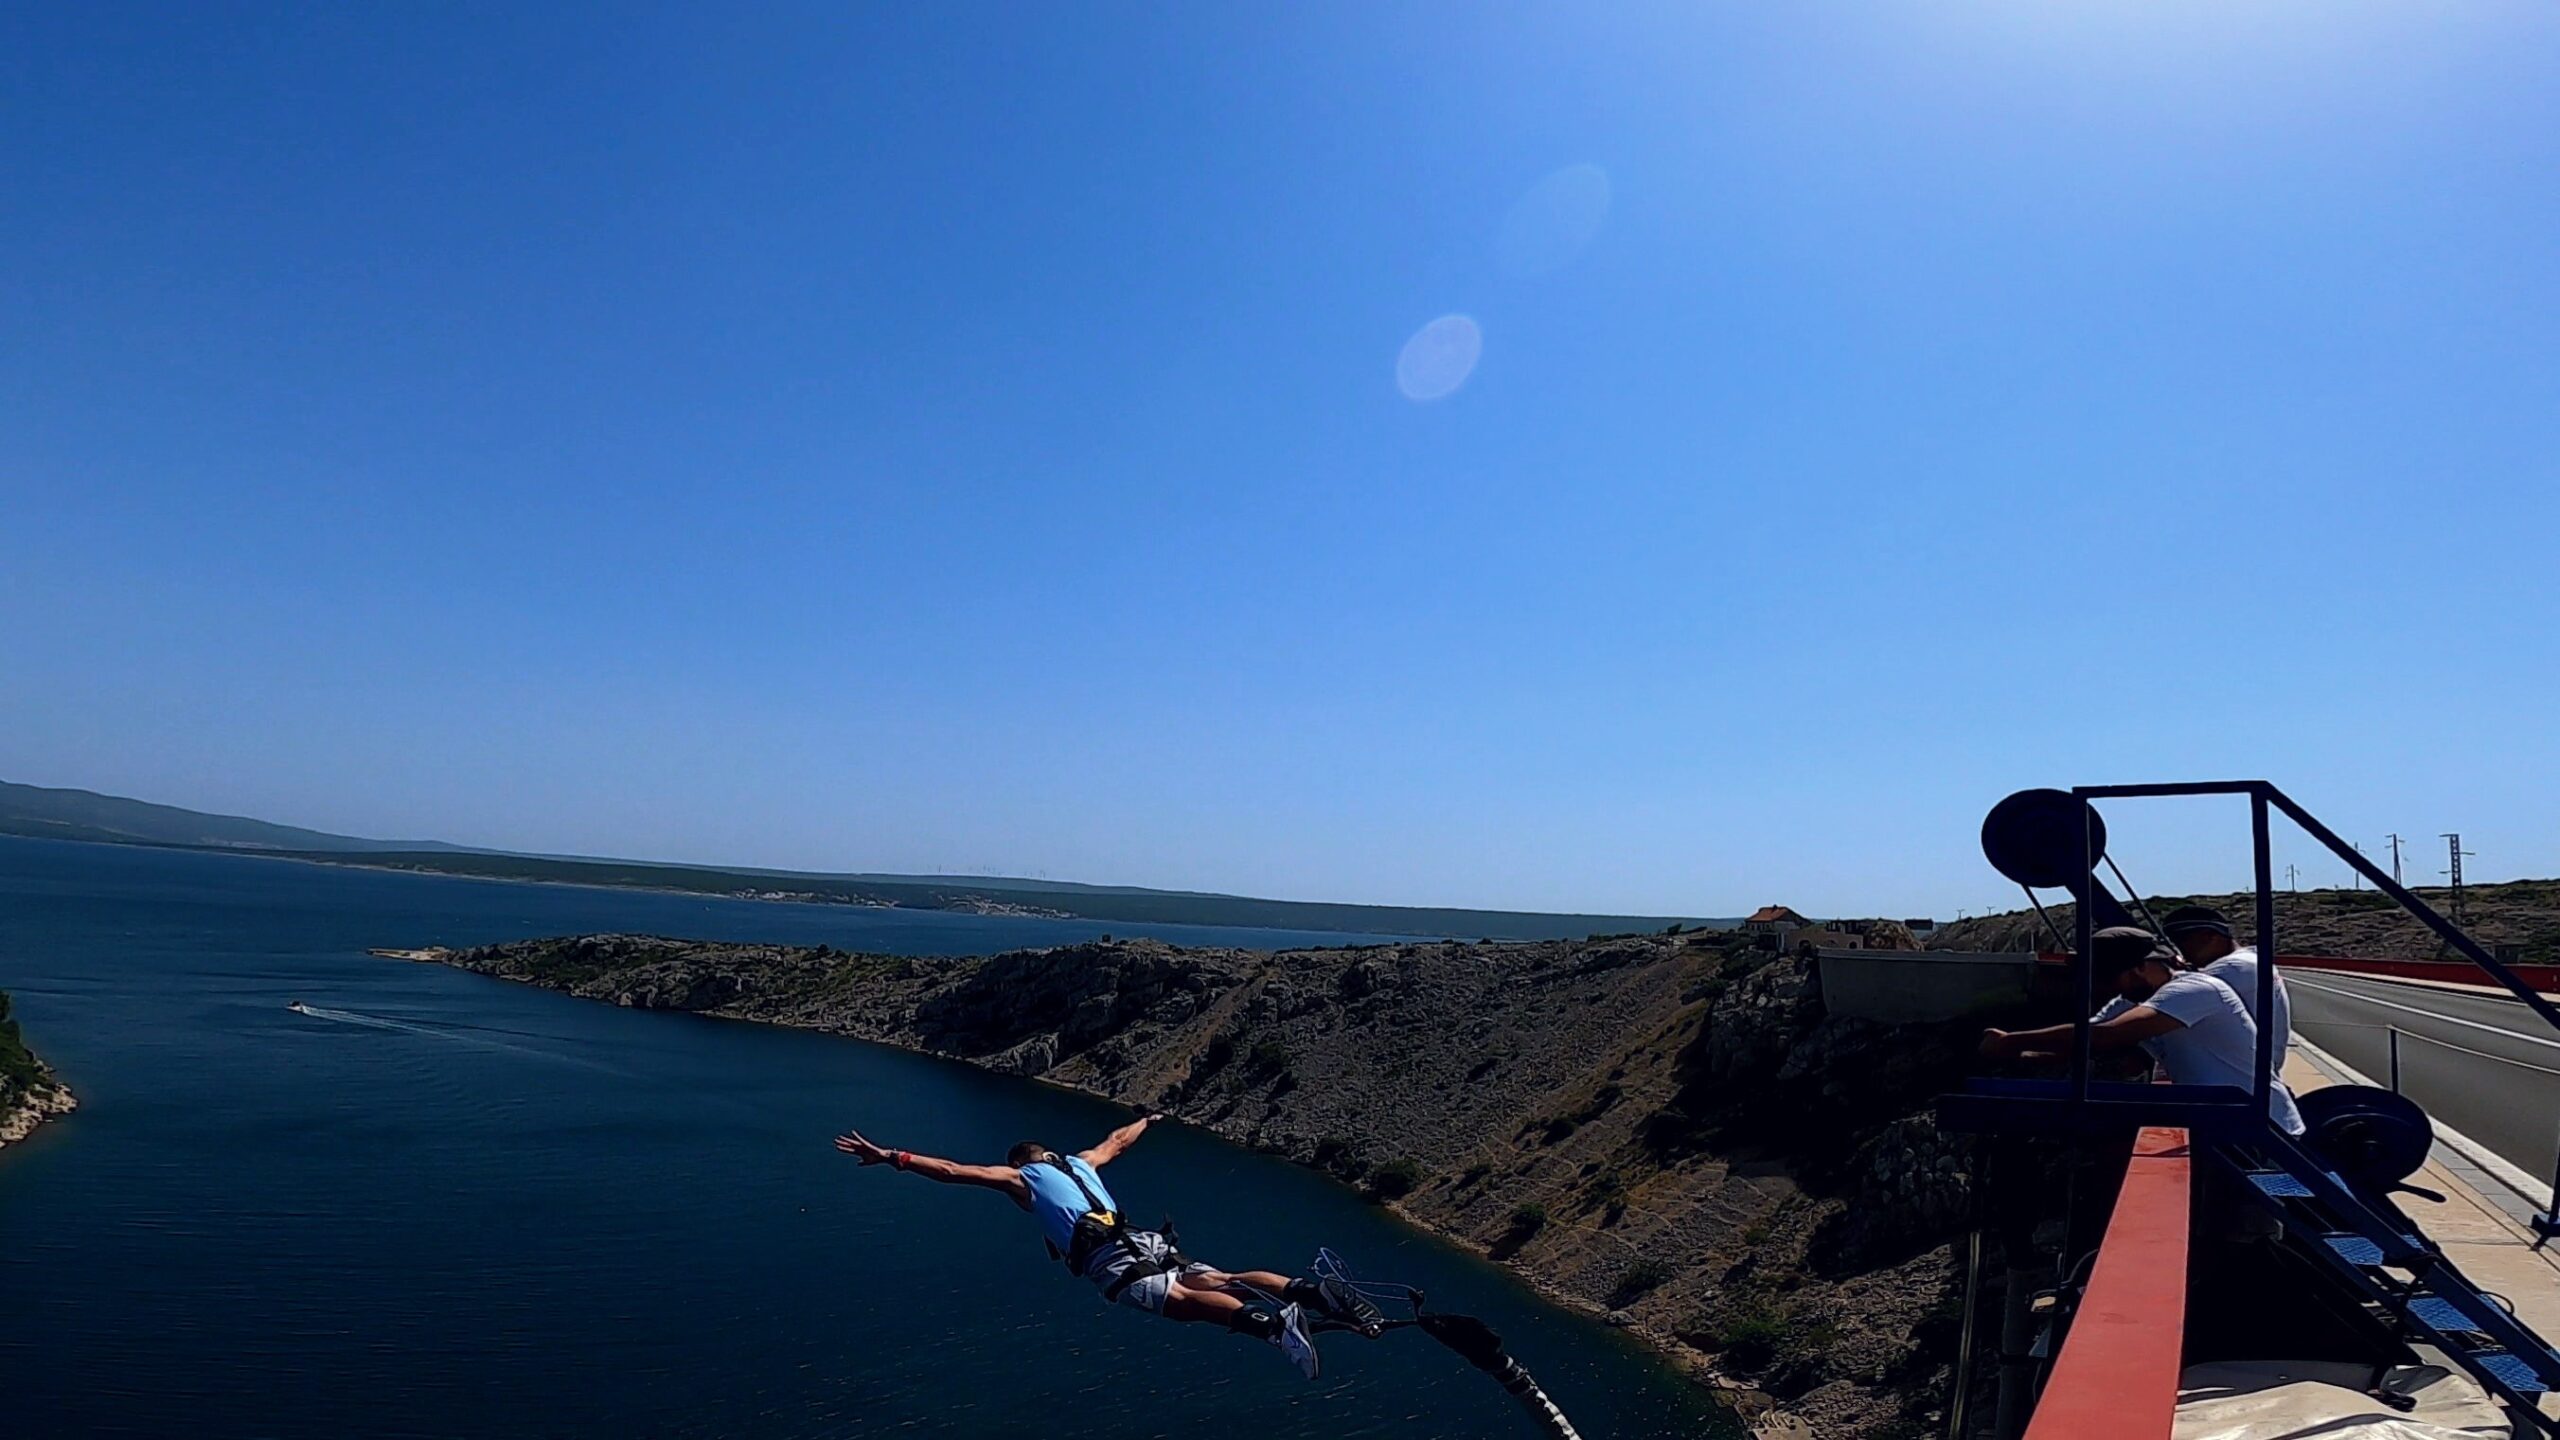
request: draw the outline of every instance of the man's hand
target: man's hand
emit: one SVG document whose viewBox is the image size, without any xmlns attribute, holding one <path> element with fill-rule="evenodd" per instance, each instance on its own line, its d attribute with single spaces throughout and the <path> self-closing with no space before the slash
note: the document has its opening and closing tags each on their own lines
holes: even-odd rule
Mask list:
<svg viewBox="0 0 2560 1440">
<path fill-rule="evenodd" d="M 1995 1060 L 2007 1060 L 2019 1058 L 2024 1052 L 2023 1037 L 2015 1033 L 1995 1028 L 1985 1030 L 1979 1045 L 1979 1052 L 1985 1058 Z"/>
<path fill-rule="evenodd" d="M 835 1146 L 840 1152 L 854 1156 L 865 1166 L 884 1163 L 892 1159 L 893 1151 L 870 1141 L 857 1131 L 849 1130 L 835 1138 Z"/>
</svg>

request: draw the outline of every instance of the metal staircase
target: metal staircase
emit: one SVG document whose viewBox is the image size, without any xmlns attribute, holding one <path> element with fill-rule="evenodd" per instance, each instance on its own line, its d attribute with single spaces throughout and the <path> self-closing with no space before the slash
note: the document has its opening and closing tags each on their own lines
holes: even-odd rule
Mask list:
<svg viewBox="0 0 2560 1440">
<path fill-rule="evenodd" d="M 2386 1197 L 2361 1189 L 2283 1132 L 2269 1127 L 2262 1136 L 2218 1142 L 2209 1148 L 2281 1222 L 2292 1246 L 2388 1323 L 2405 1340 L 2429 1344 L 2509 1404 L 2520 1424 L 2530 1424 L 2542 1436 L 2559 1433 L 2537 1408 L 2541 1395 L 2560 1390 L 2560 1354 L 2466 1276 Z"/>
</svg>

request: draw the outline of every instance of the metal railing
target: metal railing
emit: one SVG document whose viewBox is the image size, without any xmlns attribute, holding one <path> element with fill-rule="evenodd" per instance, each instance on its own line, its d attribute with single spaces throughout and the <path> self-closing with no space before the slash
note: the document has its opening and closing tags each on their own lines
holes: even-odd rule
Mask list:
<svg viewBox="0 0 2560 1440">
<path fill-rule="evenodd" d="M 2322 1022 L 2324 1028 L 2378 1028 L 2388 1032 L 2389 1088 L 2396 1093 L 2402 1093 L 2400 1046 L 2402 1037 L 2468 1056 L 2495 1061 L 2517 1069 L 2548 1076 L 2560 1077 L 2560 1068 L 2540 1066 L 2460 1045 L 2393 1025 L 2373 1026 L 2343 1026 L 2330 1022 Z"/>
</svg>

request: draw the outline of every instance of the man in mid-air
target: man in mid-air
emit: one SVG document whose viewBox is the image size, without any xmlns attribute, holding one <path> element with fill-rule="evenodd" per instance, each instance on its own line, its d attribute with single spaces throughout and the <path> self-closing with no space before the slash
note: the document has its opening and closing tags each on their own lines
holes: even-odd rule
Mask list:
<svg viewBox="0 0 2560 1440">
<path fill-rule="evenodd" d="M 837 1137 L 836 1148 L 867 1166 L 882 1164 L 940 1183 L 977 1186 L 1001 1192 L 1038 1221 L 1051 1255 L 1100 1290 L 1104 1299 L 1179 1321 L 1207 1323 L 1276 1345 L 1312 1380 L 1318 1372 L 1318 1356 L 1308 1329 L 1308 1314 L 1364 1331 L 1380 1319 L 1376 1308 L 1348 1287 L 1332 1280 L 1296 1279 L 1271 1271 L 1224 1272 L 1186 1258 L 1166 1234 L 1129 1227 L 1097 1170 L 1122 1154 L 1161 1115 L 1149 1114 L 1112 1132 L 1089 1149 L 1065 1157 L 1032 1140 L 1013 1145 L 1003 1165 L 976 1165 L 880 1146 L 853 1130 Z"/>
</svg>

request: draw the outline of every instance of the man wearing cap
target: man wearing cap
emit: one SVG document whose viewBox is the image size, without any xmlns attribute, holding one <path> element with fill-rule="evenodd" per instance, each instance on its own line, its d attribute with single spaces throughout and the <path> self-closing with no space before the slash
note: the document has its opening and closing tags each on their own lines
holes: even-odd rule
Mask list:
<svg viewBox="0 0 2560 1440">
<path fill-rule="evenodd" d="M 2216 975 L 2180 968 L 2183 955 L 2136 926 L 2100 929 L 2094 937 L 2092 961 L 2098 983 L 2116 991 L 2123 1007 L 2094 1016 L 2089 1033 L 2092 1054 L 2103 1055 L 2139 1047 L 2152 1056 L 2175 1084 L 2254 1089 L 2258 1029 L 2233 986 Z M 2058 1057 L 2070 1053 L 2073 1026 L 2061 1025 L 2026 1031 L 1986 1030 L 1981 1052 L 1991 1059 Z M 2272 1077 L 2274 1121 L 2289 1134 L 2301 1135 L 2305 1127 L 2289 1091 L 2279 1077 Z"/>
<path fill-rule="evenodd" d="M 2269 1019 L 2259 1014 L 2260 957 L 2254 947 L 2237 945 L 2232 923 L 2219 908 L 2190 904 L 2171 910 L 2159 923 L 2177 950 L 2182 968 L 2216 977 L 2233 989 L 2254 1022 L 2264 1027 Z M 2283 1061 L 2293 1042 L 2288 989 L 2279 967 L 2274 983 L 2272 1021 L 2280 1041 L 2274 1060 L 2280 1074 Z M 2107 1020 L 2130 1006 L 2120 997 L 2101 1009 L 2097 1018 Z"/>
<path fill-rule="evenodd" d="M 2179 952 L 2174 961 L 2179 968 L 2213 975 L 2231 987 L 2256 1023 L 2265 1023 L 2258 1013 L 2259 956 L 2254 947 L 2237 946 L 2230 922 L 2219 909 L 2192 904 L 2174 909 L 2159 923 Z M 2273 1013 L 2284 1044 L 2276 1059 L 2280 1071 L 2283 1053 L 2292 1045 L 2289 996 L 2280 970 L 2275 981 Z M 2101 1022 L 2122 1014 L 2131 1004 L 2120 996 L 2109 1000 L 2092 1019 Z"/>
</svg>

